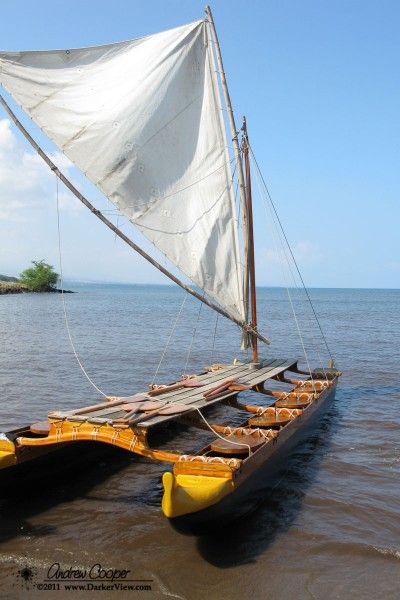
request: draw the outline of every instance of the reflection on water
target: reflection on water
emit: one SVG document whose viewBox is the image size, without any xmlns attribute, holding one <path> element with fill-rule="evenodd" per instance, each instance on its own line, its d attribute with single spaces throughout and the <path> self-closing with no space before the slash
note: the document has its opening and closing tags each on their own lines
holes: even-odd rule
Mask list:
<svg viewBox="0 0 400 600">
<path fill-rule="evenodd" d="M 132 569 L 136 577 L 153 579 L 151 597 L 240 599 L 245 598 L 397 598 L 400 582 L 399 476 L 400 472 L 399 412 L 400 396 L 397 361 L 400 338 L 400 291 L 312 290 L 312 295 L 340 368 L 345 372 L 337 391 L 336 401 L 304 444 L 295 448 L 287 460 L 285 477 L 265 497 L 258 509 L 222 532 L 200 537 L 180 535 L 160 513 L 161 479 L 164 466 L 107 449 L 99 456 L 79 455 L 78 464 L 68 459 L 39 483 L 34 472 L 32 482 L 24 481 L 20 495 L 8 496 L 0 502 L 0 592 L 3 597 L 35 597 L 35 590 L 25 591 L 15 587 L 15 568 L 28 562 L 42 574 L 55 560 L 66 566 L 89 566 L 96 561 L 118 568 Z M 181 292 L 170 287 L 120 286 L 81 286 L 78 293 L 67 298 L 70 323 L 77 349 L 91 377 L 108 394 L 127 394 L 144 389 L 153 377 L 182 298 Z M 3 431 L 42 418 L 49 410 L 96 403 L 98 396 L 82 377 L 68 343 L 62 320 L 60 298 L 50 295 L 21 295 L 0 298 L 0 337 L 4 343 L 0 363 L 1 398 L 0 415 Z M 216 348 L 211 348 L 216 319 L 203 308 L 190 360 L 186 360 L 199 305 L 188 300 L 183 317 L 156 380 L 164 382 L 186 370 L 193 372 L 211 362 L 227 360 L 240 355 L 236 328 L 219 320 Z M 288 319 L 289 309 L 282 290 L 260 290 L 261 327 L 275 343 L 266 355 L 301 356 L 301 346 Z M 316 337 L 304 305 L 300 311 L 308 342 Z M 196 449 L 192 434 L 182 428 L 179 444 Z M 311 360 L 318 364 L 323 351 L 322 346 L 311 353 Z"/>
</svg>

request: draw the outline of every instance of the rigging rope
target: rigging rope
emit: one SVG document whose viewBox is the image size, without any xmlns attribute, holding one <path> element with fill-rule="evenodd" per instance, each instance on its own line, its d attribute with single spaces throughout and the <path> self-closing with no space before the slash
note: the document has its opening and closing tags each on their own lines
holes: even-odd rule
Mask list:
<svg viewBox="0 0 400 600">
<path fill-rule="evenodd" d="M 234 445 L 243 447 L 244 446 L 248 448 L 249 456 L 251 455 L 251 446 L 245 443 L 235 442 L 230 439 L 227 438 L 222 436 L 214 430 L 212 426 L 207 420 L 202 413 L 198 407 L 194 407 L 204 422 L 210 430 L 215 435 L 222 440 Z"/>
<path fill-rule="evenodd" d="M 324 334 L 309 293 L 305 284 L 296 260 L 280 219 L 276 208 L 268 189 L 267 185 L 263 176 L 252 148 L 249 143 L 249 149 L 265 191 L 267 195 L 285 241 L 298 274 L 304 290 L 310 305 L 328 353 L 333 364 L 334 364 L 334 359 Z"/>
<path fill-rule="evenodd" d="M 286 261 L 294 286 L 297 291 L 300 291 L 300 288 L 297 282 L 291 266 L 290 261 L 287 255 L 285 247 L 283 244 L 282 238 L 278 236 L 281 244 L 282 249 L 282 253 Z M 311 337 L 318 356 L 318 360 L 323 368 L 323 363 L 322 356 L 320 350 L 320 346 L 314 335 L 314 334 L 311 328 L 310 333 Z M 327 374 L 324 371 L 324 376 L 327 382 L 328 380 Z M 288 284 L 287 285 L 287 292 L 290 298 L 290 294 Z M 284 272 L 285 281 L 287 282 L 286 276 Z M 294 313 L 294 308 L 292 304 L 292 309 Z M 271 209 L 269 214 L 272 214 Z"/>
<path fill-rule="evenodd" d="M 287 281 L 286 274 L 282 267 L 282 272 L 285 280 L 286 286 L 286 290 L 296 326 L 301 344 L 303 352 L 312 381 L 313 381 L 312 373 L 308 356 L 304 342 L 303 337 L 291 296 Z M 277 232 L 273 226 L 272 231 L 273 235 L 276 249 L 279 254 L 280 251 L 278 241 L 278 230 Z M 256 171 L 256 179 L 260 194 L 262 196 L 259 173 L 260 172 Z M 272 219 L 271 219 L 274 224 L 274 218 L 270 206 L 265 202 L 265 209 L 269 208 Z M 283 247 L 282 241 L 280 239 L 282 245 Z M 281 257 L 282 260 L 282 254 Z"/>
<path fill-rule="evenodd" d="M 79 357 L 74 345 L 70 329 L 65 300 L 64 295 L 63 267 L 62 254 L 61 233 L 60 218 L 59 195 L 59 183 L 57 174 L 55 172 L 56 186 L 56 194 L 57 216 L 58 242 L 59 265 L 60 271 L 61 294 L 64 317 L 67 332 L 71 347 L 74 355 L 83 374 L 96 391 L 106 398 L 107 396 L 92 380 L 85 369 Z"/>
<path fill-rule="evenodd" d="M 183 309 L 187 298 L 187 292 L 186 292 L 175 320 L 170 334 L 164 349 L 159 362 L 152 380 L 152 385 L 154 384 L 160 368 L 163 361 L 168 348 L 177 325 Z"/>
<path fill-rule="evenodd" d="M 218 320 L 219 316 L 217 312 L 216 316 L 215 327 L 214 326 L 213 338 L 212 343 L 211 356 L 210 364 L 212 365 L 213 363 L 214 354 L 216 338 L 218 324 Z"/>
<path fill-rule="evenodd" d="M 203 304 L 204 303 L 200 302 L 197 318 L 193 331 L 191 340 L 189 348 L 186 359 L 186 361 L 182 374 L 183 375 L 187 374 L 187 370 L 191 353 L 193 344 L 197 330 L 200 318 L 202 308 Z"/>
<path fill-rule="evenodd" d="M 292 269 L 289 258 L 287 254 L 286 249 L 280 236 L 278 236 L 281 244 L 283 255 L 285 258 L 294 286 L 297 291 L 301 291 Z M 321 366 L 323 365 L 323 362 L 320 350 L 320 346 L 313 333 L 311 328 L 310 334 L 316 350 Z M 324 378 L 327 378 L 326 373 Z M 270 212 L 272 214 L 271 209 Z"/>
</svg>

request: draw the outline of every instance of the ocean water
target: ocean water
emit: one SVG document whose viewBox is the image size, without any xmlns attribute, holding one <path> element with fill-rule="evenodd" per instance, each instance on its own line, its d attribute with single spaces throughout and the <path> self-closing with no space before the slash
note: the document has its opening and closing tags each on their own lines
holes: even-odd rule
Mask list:
<svg viewBox="0 0 400 600">
<path fill-rule="evenodd" d="M 78 468 L 63 474 L 65 465 L 39 485 L 30 485 L 17 497 L 0 499 L 0 598 L 68 598 L 72 592 L 40 590 L 36 587 L 52 564 L 60 562 L 61 568 L 89 569 L 95 562 L 112 569 L 130 569 L 132 578 L 151 581 L 151 591 L 99 591 L 100 597 L 247 599 L 398 599 L 400 595 L 400 381 L 398 364 L 400 343 L 400 290 L 314 290 L 310 292 L 330 349 L 343 373 L 334 402 L 304 443 L 295 448 L 287 458 L 287 471 L 279 486 L 267 495 L 258 509 L 226 530 L 199 537 L 178 534 L 160 512 L 161 476 L 166 467 L 119 452 L 110 452 L 86 466 L 84 452 Z M 126 395 L 145 389 L 150 382 L 168 382 L 186 372 L 195 372 L 208 364 L 240 358 L 238 329 L 188 297 L 181 290 L 166 286 L 69 285 L 79 293 L 66 296 L 68 321 L 77 353 L 94 383 L 107 394 Z M 4 431 L 41 419 L 50 410 L 81 406 L 98 402 L 99 396 L 80 371 L 68 340 L 60 294 L 0 296 L 0 430 Z M 299 336 L 285 289 L 259 289 L 260 328 L 272 341 L 271 346 L 262 349 L 262 356 L 298 357 L 302 366 L 327 364 L 328 355 L 303 294 L 292 292 L 303 340 Z M 203 445 L 185 433 L 179 443 L 192 450 Z M 31 579 L 21 579 L 20 570 L 28 565 Z M 89 591 L 75 592 L 75 597 L 88 598 Z"/>
</svg>

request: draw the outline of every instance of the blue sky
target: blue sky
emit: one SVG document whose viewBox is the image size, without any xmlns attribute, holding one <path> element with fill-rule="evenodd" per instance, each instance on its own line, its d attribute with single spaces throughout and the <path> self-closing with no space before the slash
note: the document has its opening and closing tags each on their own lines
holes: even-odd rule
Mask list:
<svg viewBox="0 0 400 600">
<path fill-rule="evenodd" d="M 398 1 L 345 0 L 257 1 L 251 2 L 216 0 L 212 5 L 237 121 L 246 113 L 252 144 L 307 284 L 316 287 L 400 287 L 400 208 L 399 204 L 400 86 L 399 79 L 400 37 L 398 33 L 400 5 Z M 1 2 L 0 47 L 5 50 L 40 49 L 93 45 L 146 35 L 203 17 L 204 3 L 195 1 L 75 0 Z M 54 181 L 15 130 L 5 121 L 6 115 L 0 112 L 0 273 L 17 274 L 34 258 L 43 258 L 58 267 Z M 63 251 L 65 275 L 71 279 L 166 283 L 166 279 L 129 250 L 67 194 L 62 192 Z M 285 284 L 279 258 L 272 243 L 272 233 L 262 205 L 255 207 L 258 282 L 263 285 Z M 90 185 L 80 180 L 82 188 L 92 198 L 101 199 Z M 54 153 L 54 148 L 38 136 L 48 150 Z"/>
</svg>

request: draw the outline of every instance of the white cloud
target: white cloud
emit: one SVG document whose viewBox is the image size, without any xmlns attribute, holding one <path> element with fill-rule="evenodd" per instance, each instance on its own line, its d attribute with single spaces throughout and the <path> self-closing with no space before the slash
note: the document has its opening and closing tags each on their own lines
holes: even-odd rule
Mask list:
<svg viewBox="0 0 400 600">
<path fill-rule="evenodd" d="M 315 264 L 321 261 L 323 255 L 318 245 L 308 240 L 298 241 L 292 248 L 293 254 L 300 266 L 303 265 Z M 282 266 L 286 266 L 289 259 L 290 264 L 292 261 L 290 253 L 286 246 L 285 251 L 280 248 L 279 250 L 270 248 L 264 249 L 264 256 L 268 264 Z"/>
<path fill-rule="evenodd" d="M 18 134 L 8 119 L 0 119 L 0 272 L 11 275 L 17 275 L 30 264 L 33 259 L 44 259 L 58 268 L 58 236 L 56 202 L 56 178 L 49 168 Z M 155 269 L 144 263 L 142 258 L 125 248 L 65 187 L 59 182 L 58 190 L 61 215 L 61 236 L 65 277 L 69 279 L 156 282 L 165 280 Z M 56 152 L 49 156 L 72 182 L 95 202 L 104 203 L 103 197 L 79 173 L 62 153 Z"/>
<path fill-rule="evenodd" d="M 2 119 L 0 122 L 0 147 L 7 149 L 11 149 L 14 145 L 15 140 L 11 131 L 10 126 L 10 121 L 7 119 Z"/>
<path fill-rule="evenodd" d="M 319 262 L 323 257 L 322 251 L 319 246 L 315 243 L 309 240 L 305 240 L 297 243 L 294 248 L 293 252 L 296 260 L 303 264 L 314 264 Z"/>
<path fill-rule="evenodd" d="M 59 208 L 63 211 L 67 211 L 73 214 L 77 214 L 84 210 L 84 206 L 73 194 L 65 190 L 61 191 L 61 189 L 58 194 L 59 204 Z"/>
<path fill-rule="evenodd" d="M 28 151 L 14 133 L 11 128 L 11 122 L 7 119 L 1 119 L 0 124 L 0 221 L 9 223 L 34 220 L 36 211 L 50 207 L 49 203 L 55 199 L 55 189 L 54 176 L 39 156 L 33 151 Z M 58 152 L 50 157 L 65 174 L 73 165 L 62 153 Z M 66 192 L 62 191 L 61 196 L 60 209 L 74 212 L 78 210 L 77 205 Z"/>
</svg>

